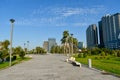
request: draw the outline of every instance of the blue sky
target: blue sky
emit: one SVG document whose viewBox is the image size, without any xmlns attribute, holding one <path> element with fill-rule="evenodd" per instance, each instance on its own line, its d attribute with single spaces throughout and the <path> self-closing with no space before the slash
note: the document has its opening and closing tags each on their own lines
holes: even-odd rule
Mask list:
<svg viewBox="0 0 120 80">
<path fill-rule="evenodd" d="M 58 44 L 62 43 L 60 41 L 61 37 L 62 39 L 62 34 L 64 30 L 68 30 L 70 32 L 68 33 L 73 33 L 76 38 L 80 41 L 83 41 L 86 45 L 86 28 L 91 24 L 97 24 L 98 22 L 101 18 L 103 16 L 106 14 L 114 14 L 118 12 L 120 12 L 120 4 L 119 6 L 120 0 L 0 0 L 0 41 L 3 41 L 7 39 L 9 40 L 10 38 L 10 23 L 9 19 L 13 18 L 16 20 L 14 25 L 13 42 L 13 46 L 21 46 L 23 47 L 25 42 L 30 41 L 30 49 L 31 49 L 37 46 L 42 46 L 44 41 L 48 40 L 48 38 L 56 38 Z"/>
</svg>

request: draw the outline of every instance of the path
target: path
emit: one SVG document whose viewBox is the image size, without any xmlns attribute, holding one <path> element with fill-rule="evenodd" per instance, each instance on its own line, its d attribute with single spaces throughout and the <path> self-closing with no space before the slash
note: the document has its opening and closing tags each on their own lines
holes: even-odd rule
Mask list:
<svg viewBox="0 0 120 80">
<path fill-rule="evenodd" d="M 66 62 L 65 61 L 66 57 L 61 55 L 55 54 L 57 55 L 48 54 L 50 55 L 33 55 L 33 59 L 22 63 L 20 64 L 18 64 L 7 69 L 1 70 L 0 71 L 0 80 L 120 80 L 120 78 L 110 75 L 103 75 L 98 71 L 90 69 L 86 67 L 84 67 L 80 68 L 72 65 Z"/>
</svg>

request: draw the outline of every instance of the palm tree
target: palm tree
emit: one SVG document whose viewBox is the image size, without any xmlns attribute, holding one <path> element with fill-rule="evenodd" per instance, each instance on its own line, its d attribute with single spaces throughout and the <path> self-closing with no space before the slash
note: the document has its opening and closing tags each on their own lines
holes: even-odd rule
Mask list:
<svg viewBox="0 0 120 80">
<path fill-rule="evenodd" d="M 73 38 L 73 50 L 75 51 L 72 51 L 76 53 L 78 50 L 78 42 L 77 38 Z"/>
<path fill-rule="evenodd" d="M 39 54 L 40 54 L 41 49 L 42 48 L 38 46 L 37 48 L 36 46 L 36 53 Z"/>
<path fill-rule="evenodd" d="M 67 44 L 67 39 L 69 36 L 69 32 L 68 31 L 64 31 L 63 34 L 63 36 L 61 40 L 61 43 L 64 44 L 64 54 L 68 53 L 67 52 L 67 48 L 66 50 Z"/>
</svg>

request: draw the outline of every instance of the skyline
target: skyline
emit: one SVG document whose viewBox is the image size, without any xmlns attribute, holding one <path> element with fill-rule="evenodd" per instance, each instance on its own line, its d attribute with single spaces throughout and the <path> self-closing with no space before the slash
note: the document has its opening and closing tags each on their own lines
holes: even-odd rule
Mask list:
<svg viewBox="0 0 120 80">
<path fill-rule="evenodd" d="M 120 12 L 119 0 L 110 0 L 112 1 L 106 0 L 82 0 L 10 0 L 0 0 L 0 8 L 1 12 L 0 19 L 0 41 L 2 41 L 8 39 L 9 41 L 10 37 L 10 29 L 11 25 L 9 19 L 13 18 L 14 19 L 15 19 L 14 29 L 13 36 L 13 46 L 24 46 L 24 43 L 27 43 L 27 41 L 30 41 L 30 49 L 35 47 L 38 46 L 42 46 L 44 41 L 48 40 L 48 38 L 56 38 L 56 42 L 59 44 L 61 43 L 60 40 L 62 38 L 62 34 L 64 30 L 68 30 L 70 34 L 71 33 L 74 34 L 74 38 L 75 37 L 80 41 L 84 42 L 86 45 L 86 30 L 88 26 L 92 24 L 96 24 L 98 27 L 98 21 L 100 21 L 101 17 L 107 14 L 114 14 Z"/>
</svg>

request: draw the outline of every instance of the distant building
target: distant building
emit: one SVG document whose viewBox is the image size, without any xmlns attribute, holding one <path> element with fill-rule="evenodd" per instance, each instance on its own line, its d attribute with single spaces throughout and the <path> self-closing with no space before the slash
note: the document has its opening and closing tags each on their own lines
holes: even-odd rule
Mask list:
<svg viewBox="0 0 120 80">
<path fill-rule="evenodd" d="M 56 40 L 55 38 L 49 38 L 48 41 L 48 49 L 49 53 L 52 47 L 57 45 Z"/>
<path fill-rule="evenodd" d="M 100 22 L 99 23 L 99 29 L 100 41 L 100 45 L 106 48 L 113 49 L 120 49 L 120 37 L 119 39 L 120 31 L 120 13 L 117 13 L 113 15 L 106 15 L 102 17 Z"/>
<path fill-rule="evenodd" d="M 48 41 L 44 41 L 43 46 L 43 48 L 46 49 L 44 50 L 48 52 L 48 49 L 49 45 Z"/>
<path fill-rule="evenodd" d="M 84 46 L 83 42 L 78 42 L 78 48 L 80 49 L 84 48 Z"/>
<path fill-rule="evenodd" d="M 86 31 L 86 35 L 87 43 L 87 48 L 92 48 L 97 46 L 98 44 L 98 39 L 97 28 L 96 24 L 92 24 L 91 26 L 90 24 Z"/>
</svg>

